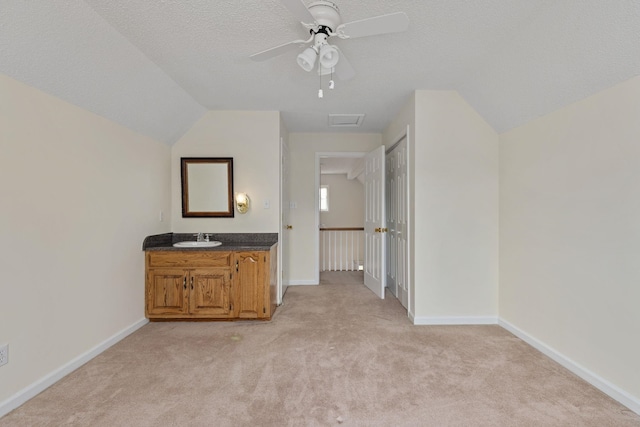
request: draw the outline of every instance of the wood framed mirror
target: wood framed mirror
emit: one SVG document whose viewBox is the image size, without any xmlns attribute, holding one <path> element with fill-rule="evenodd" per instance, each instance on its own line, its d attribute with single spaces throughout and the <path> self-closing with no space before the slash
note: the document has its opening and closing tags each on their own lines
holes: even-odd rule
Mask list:
<svg viewBox="0 0 640 427">
<path fill-rule="evenodd" d="M 234 217 L 233 190 L 233 158 L 208 158 L 182 157 L 181 162 L 182 206 L 182 217 Z"/>
</svg>

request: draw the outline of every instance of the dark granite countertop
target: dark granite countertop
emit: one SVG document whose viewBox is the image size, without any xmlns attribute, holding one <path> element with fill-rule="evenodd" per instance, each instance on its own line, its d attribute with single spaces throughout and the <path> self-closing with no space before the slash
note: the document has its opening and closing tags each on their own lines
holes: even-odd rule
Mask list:
<svg viewBox="0 0 640 427">
<path fill-rule="evenodd" d="M 208 233 L 211 241 L 221 241 L 222 245 L 214 247 L 173 247 L 174 243 L 185 241 L 196 241 L 195 233 L 165 233 L 163 234 L 147 236 L 144 240 L 142 249 L 145 251 L 246 251 L 255 251 L 270 250 L 273 245 L 277 244 L 278 240 L 278 233 Z"/>
</svg>

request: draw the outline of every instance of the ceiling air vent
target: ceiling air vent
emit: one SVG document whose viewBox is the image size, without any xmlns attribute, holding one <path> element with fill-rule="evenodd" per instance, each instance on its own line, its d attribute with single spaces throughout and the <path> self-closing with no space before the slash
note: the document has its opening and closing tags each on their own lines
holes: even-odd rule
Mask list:
<svg viewBox="0 0 640 427">
<path fill-rule="evenodd" d="M 329 114 L 329 127 L 360 127 L 364 119 L 365 114 Z"/>
</svg>

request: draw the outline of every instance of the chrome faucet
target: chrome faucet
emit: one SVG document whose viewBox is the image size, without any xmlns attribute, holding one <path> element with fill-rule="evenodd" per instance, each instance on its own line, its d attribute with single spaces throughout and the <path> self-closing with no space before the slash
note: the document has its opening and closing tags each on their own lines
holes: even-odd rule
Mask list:
<svg viewBox="0 0 640 427">
<path fill-rule="evenodd" d="M 199 242 L 209 242 L 210 240 L 210 234 L 206 233 L 207 234 L 200 232 L 196 234 L 193 235 L 196 236 L 196 241 Z"/>
</svg>

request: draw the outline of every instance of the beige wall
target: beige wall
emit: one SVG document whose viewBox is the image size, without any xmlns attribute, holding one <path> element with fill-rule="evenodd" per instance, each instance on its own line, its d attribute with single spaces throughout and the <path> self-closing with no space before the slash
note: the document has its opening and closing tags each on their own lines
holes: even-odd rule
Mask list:
<svg viewBox="0 0 640 427">
<path fill-rule="evenodd" d="M 441 317 L 497 317 L 498 310 L 498 134 L 454 91 L 417 91 L 416 95 L 415 170 L 415 259 L 416 301 L 416 317 L 436 318 Z"/>
<path fill-rule="evenodd" d="M 640 311 L 638 307 L 640 295 L 640 88 L 640 77 L 614 87 L 501 135 L 500 268 L 500 317 L 578 364 L 634 396 L 636 402 L 640 401 Z"/>
<path fill-rule="evenodd" d="M 0 403 L 127 328 L 144 320 L 144 256 L 141 249 L 144 236 L 169 231 L 170 185 L 170 151 L 169 147 L 0 74 L 0 233 L 2 240 L 0 247 L 0 343 L 9 343 L 9 364 L 0 368 Z M 164 222 L 158 222 L 161 209 L 167 216 Z"/>
<path fill-rule="evenodd" d="M 0 368 L 0 403 L 129 327 L 143 321 L 144 260 L 141 246 L 144 236 L 164 232 L 278 232 L 279 217 L 279 137 L 289 141 L 291 163 L 290 200 L 298 205 L 291 212 L 290 280 L 294 283 L 315 282 L 315 152 L 368 152 L 381 144 L 390 145 L 409 126 L 411 257 L 410 313 L 417 321 L 498 316 L 498 234 L 500 246 L 500 318 L 617 387 L 637 402 L 640 397 L 640 344 L 632 338 L 638 335 L 640 290 L 637 256 L 640 251 L 640 147 L 638 143 L 640 107 L 640 78 L 636 78 L 500 136 L 500 200 L 498 196 L 498 136 L 454 91 L 417 91 L 383 134 L 286 134 L 278 112 L 209 111 L 172 149 L 0 74 L 0 186 L 2 246 L 0 250 L 0 343 L 10 343 L 10 364 Z M 245 191 L 253 198 L 251 213 L 231 219 L 185 219 L 181 218 L 179 160 L 181 156 L 234 157 L 236 191 Z M 263 201 L 270 200 L 271 209 L 263 209 Z"/>
<path fill-rule="evenodd" d="M 228 233 L 239 232 L 245 233 L 258 232 L 276 233 L 279 229 L 280 196 L 279 191 L 280 138 L 281 130 L 280 114 L 276 111 L 209 111 L 172 147 L 171 154 L 172 179 L 171 177 L 172 223 L 173 231 L 179 233 L 197 232 Z M 234 177 L 234 192 L 246 192 L 251 200 L 251 207 L 248 213 L 244 214 L 235 213 L 235 218 L 182 218 L 181 192 L 180 157 L 233 157 Z M 270 208 L 264 209 L 264 201 L 269 201 Z"/>
<path fill-rule="evenodd" d="M 409 126 L 409 147 L 410 225 L 413 231 L 410 246 L 410 312 L 416 323 L 496 321 L 498 312 L 498 135 L 455 91 L 416 91 L 410 102 L 384 132 L 384 140 L 388 145 Z"/>
<path fill-rule="evenodd" d="M 364 227 L 364 186 L 358 179 L 348 179 L 346 174 L 326 174 L 321 176 L 321 185 L 329 185 L 329 212 L 320 212 L 320 220 L 321 226 L 330 227 Z"/>
<path fill-rule="evenodd" d="M 318 241 L 317 236 L 318 231 L 315 227 L 315 205 L 316 197 L 315 182 L 316 178 L 315 163 L 315 152 L 368 152 L 381 145 L 381 134 L 301 133 L 289 133 L 289 141 L 291 165 L 290 184 L 290 201 L 297 203 L 297 208 L 290 211 L 290 220 L 294 228 L 290 234 L 289 279 L 291 284 L 317 284 L 317 277 L 318 273 L 315 267 Z"/>
</svg>

